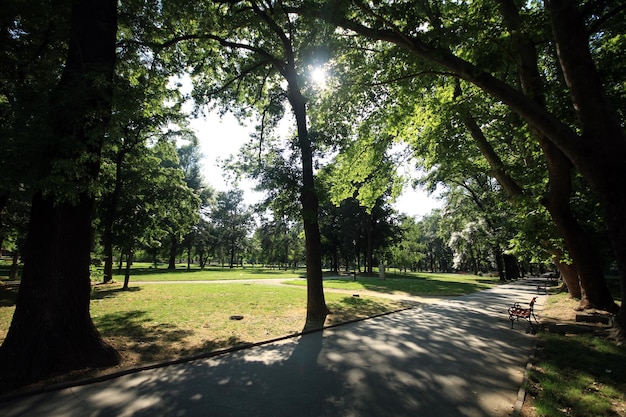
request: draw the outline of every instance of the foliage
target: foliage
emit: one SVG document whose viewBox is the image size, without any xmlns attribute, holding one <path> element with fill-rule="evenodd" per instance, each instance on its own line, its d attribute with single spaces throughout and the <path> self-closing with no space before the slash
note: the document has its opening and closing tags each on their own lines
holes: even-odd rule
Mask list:
<svg viewBox="0 0 626 417">
<path fill-rule="evenodd" d="M 259 227 L 255 230 L 253 239 L 256 246 L 253 252 L 255 261 L 267 265 L 275 265 L 286 270 L 291 267 L 294 271 L 300 265 L 304 265 L 305 260 L 304 255 L 304 238 L 301 224 L 285 216 L 279 216 L 274 211 L 271 219 L 264 216 L 261 218 Z"/>
<path fill-rule="evenodd" d="M 215 252 L 223 265 L 226 261 L 231 268 L 240 262 L 244 249 L 247 244 L 247 240 L 253 224 L 251 214 L 247 208 L 243 203 L 243 191 L 236 189 L 224 192 L 218 192 L 215 205 L 211 210 L 209 216 L 213 225 L 216 238 Z"/>
</svg>

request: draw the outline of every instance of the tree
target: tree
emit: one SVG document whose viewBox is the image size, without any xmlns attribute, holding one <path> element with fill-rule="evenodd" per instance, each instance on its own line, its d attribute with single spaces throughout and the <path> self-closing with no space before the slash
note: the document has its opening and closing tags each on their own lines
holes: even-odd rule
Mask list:
<svg viewBox="0 0 626 417">
<path fill-rule="evenodd" d="M 400 222 L 400 227 L 402 238 L 389 248 L 390 260 L 390 265 L 406 271 L 408 269 L 412 271 L 417 271 L 419 265 L 425 258 L 425 247 L 419 226 L 415 218 L 408 216 L 402 216 Z"/>
<path fill-rule="evenodd" d="M 183 235 L 197 221 L 199 214 L 199 199 L 184 181 L 183 172 L 179 166 L 175 147 L 165 137 L 157 142 L 127 155 L 117 177 L 120 191 L 116 205 L 116 214 L 111 227 L 111 243 L 118 248 L 126 258 L 127 265 L 123 287 L 128 289 L 130 268 L 135 251 L 142 246 L 158 250 L 166 245 L 173 235 Z"/>
<path fill-rule="evenodd" d="M 104 283 L 112 280 L 113 256 L 113 226 L 119 213 L 120 198 L 124 192 L 133 192 L 133 187 L 124 176 L 130 170 L 128 159 L 141 160 L 140 153 L 150 153 L 147 144 L 165 138 L 171 141 L 182 140 L 195 140 L 185 128 L 186 116 L 181 110 L 180 94 L 177 88 L 168 85 L 168 70 L 157 64 L 146 60 L 145 51 L 135 45 L 128 45 L 120 49 L 115 81 L 114 108 L 110 131 L 110 139 L 103 150 L 102 195 L 99 205 L 99 215 L 101 219 L 101 238 L 104 255 Z M 123 16 L 119 30 L 123 33 L 139 23 L 140 18 L 121 10 L 119 15 Z M 123 186 L 131 187 L 127 190 L 122 189 Z M 132 9 L 132 5 L 125 5 Z"/>
<path fill-rule="evenodd" d="M 549 19 L 552 29 L 552 40 L 559 57 L 558 66 L 564 74 L 579 130 L 556 112 L 540 106 L 533 99 L 503 80 L 491 75 L 488 61 L 472 61 L 472 56 L 463 55 L 464 48 L 454 48 L 463 43 L 444 25 L 449 21 L 439 18 L 431 22 L 427 13 L 413 13 L 424 9 L 408 10 L 382 3 L 373 9 L 357 1 L 339 6 L 325 6 L 326 9 L 312 7 L 301 11 L 310 15 L 314 15 L 371 39 L 391 43 L 478 87 L 487 94 L 503 102 L 541 133 L 564 154 L 588 182 L 601 201 L 604 217 L 620 273 L 622 292 L 626 295 L 626 225 L 622 218 L 626 208 L 626 191 L 620 184 L 626 173 L 626 165 L 623 160 L 626 148 L 626 138 L 617 113 L 607 92 L 614 91 L 604 85 L 592 57 L 589 33 L 585 28 L 584 16 L 578 3 L 566 0 L 552 0 L 545 3 L 545 9 L 539 11 Z M 606 2 L 596 10 L 591 9 L 589 16 L 594 35 L 601 37 L 623 26 L 623 19 L 615 18 L 625 9 L 618 2 Z M 622 307 L 618 314 L 616 324 L 623 330 L 626 326 L 626 308 Z M 463 14 L 464 3 L 446 5 L 455 17 Z M 448 42 L 440 42 L 443 33 L 449 33 Z"/>
<path fill-rule="evenodd" d="M 442 210 L 438 209 L 421 219 L 418 223 L 421 237 L 421 241 L 426 249 L 425 265 L 424 269 L 430 270 L 432 272 L 452 272 L 453 255 L 447 244 L 451 237 L 447 234 L 443 225 L 444 217 Z"/>
<path fill-rule="evenodd" d="M 90 287 L 89 271 L 92 230 L 91 220 L 94 206 L 93 187 L 99 169 L 100 155 L 112 106 L 112 86 L 115 62 L 115 47 L 117 23 L 116 1 L 85 1 L 73 2 L 67 56 L 60 79 L 50 96 L 48 125 L 41 135 L 49 133 L 40 164 L 37 168 L 41 182 L 33 197 L 27 241 L 24 251 L 24 269 L 14 315 L 8 334 L 0 350 L 0 366 L 4 386 L 14 386 L 77 368 L 107 366 L 118 363 L 119 355 L 102 340 L 89 315 Z"/>
<path fill-rule="evenodd" d="M 318 31 L 319 25 L 310 26 L 310 20 L 287 14 L 280 3 L 276 4 L 252 1 L 228 1 L 217 4 L 204 4 L 198 7 L 205 8 L 200 14 L 194 8 L 185 20 L 189 33 L 169 38 L 168 32 L 163 42 L 146 42 L 161 50 L 168 47 L 177 47 L 187 58 L 195 84 L 194 97 L 199 104 L 218 99 L 223 104 L 234 104 L 243 115 L 251 106 L 259 110 L 264 130 L 275 125 L 282 115 L 284 102 L 288 103 L 296 120 L 297 143 L 301 165 L 300 192 L 301 214 L 304 226 L 306 246 L 307 286 L 307 326 L 320 326 L 329 312 L 325 302 L 322 286 L 321 248 L 318 218 L 318 199 L 315 188 L 313 159 L 314 148 L 307 124 L 307 107 L 305 95 L 305 75 L 302 71 L 317 58 L 311 58 L 312 45 L 325 34 Z M 167 4 L 163 12 L 172 12 L 180 19 L 181 10 L 172 11 Z M 223 68 L 230 68 L 236 71 L 226 72 Z M 206 17 L 205 22 L 197 17 Z"/>
<path fill-rule="evenodd" d="M 237 255 L 241 254 L 251 227 L 252 217 L 243 204 L 243 191 L 235 189 L 227 192 L 218 192 L 216 200 L 216 205 L 211 211 L 209 215 L 214 226 L 217 237 L 217 247 L 221 254 L 227 256 L 229 267 L 233 268 L 237 262 Z"/>
<path fill-rule="evenodd" d="M 212 196 L 212 190 L 206 186 L 200 172 L 200 160 L 201 156 L 198 149 L 196 137 L 188 135 L 190 139 L 187 144 L 182 146 L 177 149 L 177 157 L 176 168 L 182 171 L 184 181 L 187 187 L 195 196 L 200 204 L 197 207 L 198 211 L 209 202 Z M 176 257 L 179 253 L 181 243 L 188 237 L 188 233 L 191 233 L 193 222 L 197 220 L 199 213 L 195 213 L 189 216 L 189 213 L 178 212 L 178 216 L 170 217 L 169 222 L 175 227 L 169 227 L 170 231 L 169 240 L 170 249 L 169 254 L 168 269 L 175 270 Z M 184 215 L 183 219 L 179 215 Z M 191 246 L 191 241 L 187 243 Z"/>
</svg>

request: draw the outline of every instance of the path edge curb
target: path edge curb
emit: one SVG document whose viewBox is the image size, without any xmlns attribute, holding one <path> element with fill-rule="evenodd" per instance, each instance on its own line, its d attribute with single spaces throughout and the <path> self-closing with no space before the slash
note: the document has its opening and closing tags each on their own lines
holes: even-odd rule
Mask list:
<svg viewBox="0 0 626 417">
<path fill-rule="evenodd" d="M 286 340 L 304 336 L 308 334 L 319 332 L 351 324 L 390 315 L 413 309 L 415 306 L 409 306 L 369 316 L 332 324 L 318 328 L 310 329 L 257 342 L 253 342 L 218 350 L 183 357 L 171 360 L 152 363 L 137 367 L 133 367 L 94 377 L 89 377 L 73 380 L 55 383 L 34 388 L 26 389 L 16 392 L 0 395 L 0 404 L 27 397 L 43 393 L 57 391 L 97 383 L 148 370 L 163 368 L 168 366 L 186 363 L 197 360 L 207 359 L 224 355 L 256 347 L 259 347 Z"/>
<path fill-rule="evenodd" d="M 534 340 L 531 350 L 528 361 L 525 367 L 524 374 L 520 388 L 518 391 L 517 399 L 514 405 L 513 410 L 511 417 L 519 417 L 526 397 L 526 388 L 529 378 L 529 374 L 534 365 L 534 363 L 536 356 L 537 346 L 537 342 Z"/>
</svg>

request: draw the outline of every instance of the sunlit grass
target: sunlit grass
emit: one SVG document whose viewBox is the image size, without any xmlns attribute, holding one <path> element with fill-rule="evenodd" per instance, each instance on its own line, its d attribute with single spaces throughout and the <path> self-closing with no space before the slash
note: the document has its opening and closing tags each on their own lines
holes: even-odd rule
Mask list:
<svg viewBox="0 0 626 417">
<path fill-rule="evenodd" d="M 300 332 L 304 328 L 306 313 L 306 292 L 302 288 L 243 283 L 213 284 L 131 285 L 130 290 L 122 290 L 120 283 L 93 286 L 91 309 L 92 318 L 103 337 L 119 351 L 128 362 L 136 364 L 176 358 L 244 344 L 267 340 Z M 400 303 L 387 299 L 372 297 L 357 298 L 340 294 L 327 293 L 325 298 L 332 313 L 327 319 L 327 325 L 371 316 L 396 310 L 402 307 Z M 2 300 L 0 307 L 0 344 L 6 335 L 14 311 L 15 289 L 0 293 Z M 243 316 L 243 320 L 231 320 L 231 316 Z"/>
<path fill-rule="evenodd" d="M 298 288 L 271 286 L 256 284 L 173 284 L 165 286 L 151 285 L 139 286 L 130 291 L 121 291 L 118 285 L 95 291 L 91 308 L 93 320 L 105 338 L 114 341 L 117 348 L 131 350 L 141 355 L 140 361 L 149 361 L 194 354 L 237 345 L 262 341 L 300 332 L 303 328 L 306 314 L 306 292 Z M 378 314 L 398 309 L 401 305 L 385 299 L 354 300 L 341 294 L 326 294 L 327 302 L 333 313 L 328 319 L 327 324 Z M 243 316 L 242 320 L 232 320 L 231 316 Z"/>
<path fill-rule="evenodd" d="M 303 269 L 297 270 L 290 269 L 286 270 L 252 266 L 231 268 L 227 267 L 212 266 L 201 269 L 196 265 L 192 265 L 191 269 L 187 269 L 186 264 L 177 264 L 176 270 L 168 270 L 165 266 L 161 265 L 156 268 L 149 264 L 141 263 L 137 263 L 131 268 L 130 277 L 130 281 L 188 281 L 258 279 L 293 278 L 303 277 L 306 273 Z M 113 272 L 114 281 L 123 281 L 124 277 L 124 271 L 116 268 Z"/>
<path fill-rule="evenodd" d="M 626 346 L 619 346 L 606 338 L 589 335 L 568 335 L 542 334 L 539 349 L 539 362 L 530 375 L 530 392 L 534 395 L 533 405 L 538 416 L 543 417 L 564 416 L 593 416 L 597 417 L 626 415 L 624 405 L 626 401 Z"/>
</svg>

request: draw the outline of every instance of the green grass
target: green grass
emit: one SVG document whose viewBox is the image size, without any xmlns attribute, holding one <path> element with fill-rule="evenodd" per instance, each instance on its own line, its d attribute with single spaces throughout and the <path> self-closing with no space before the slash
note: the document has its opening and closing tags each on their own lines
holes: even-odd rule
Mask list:
<svg viewBox="0 0 626 417">
<path fill-rule="evenodd" d="M 542 333 L 539 347 L 539 364 L 530 372 L 530 391 L 535 397 L 533 402 L 537 415 L 541 417 L 571 416 L 578 417 L 592 416 L 597 417 L 626 415 L 626 346 L 618 346 L 613 342 L 601 337 L 589 335 L 561 335 Z"/>
<path fill-rule="evenodd" d="M 305 270 L 283 270 L 260 267 L 246 267 L 226 268 L 212 266 L 204 269 L 192 265 L 191 269 L 186 269 L 186 265 L 177 265 L 177 269 L 172 271 L 164 267 L 154 268 L 146 264 L 136 264 L 131 268 L 130 281 L 183 281 L 226 280 L 257 279 L 296 278 L 305 276 Z M 118 281 L 122 281 L 124 277 L 124 273 L 114 269 L 114 280 Z"/>
<path fill-rule="evenodd" d="M 333 277 L 325 279 L 324 284 L 325 288 L 352 290 L 364 290 L 391 294 L 398 293 L 421 296 L 448 296 L 461 295 L 493 287 L 499 283 L 498 278 L 458 274 L 409 273 L 405 275 L 388 274 L 386 279 L 382 280 L 378 277 L 359 277 L 355 280 L 351 277 Z M 284 282 L 293 285 L 306 285 L 306 282 L 299 280 L 293 280 Z"/>
<path fill-rule="evenodd" d="M 244 343 L 253 343 L 300 332 L 304 326 L 306 311 L 306 292 L 302 288 L 248 283 L 216 284 L 131 285 L 131 289 L 122 291 L 120 283 L 93 286 L 91 309 L 92 318 L 103 337 L 121 353 L 127 364 L 138 364 L 186 356 L 234 346 Z M 391 300 L 373 297 L 354 297 L 341 294 L 328 293 L 325 298 L 332 313 L 327 319 L 327 325 L 388 312 L 401 308 L 401 304 Z M 16 287 L 0 286 L 0 344 L 6 335 L 14 309 Z M 244 320 L 230 320 L 235 315 L 242 315 Z"/>
</svg>

